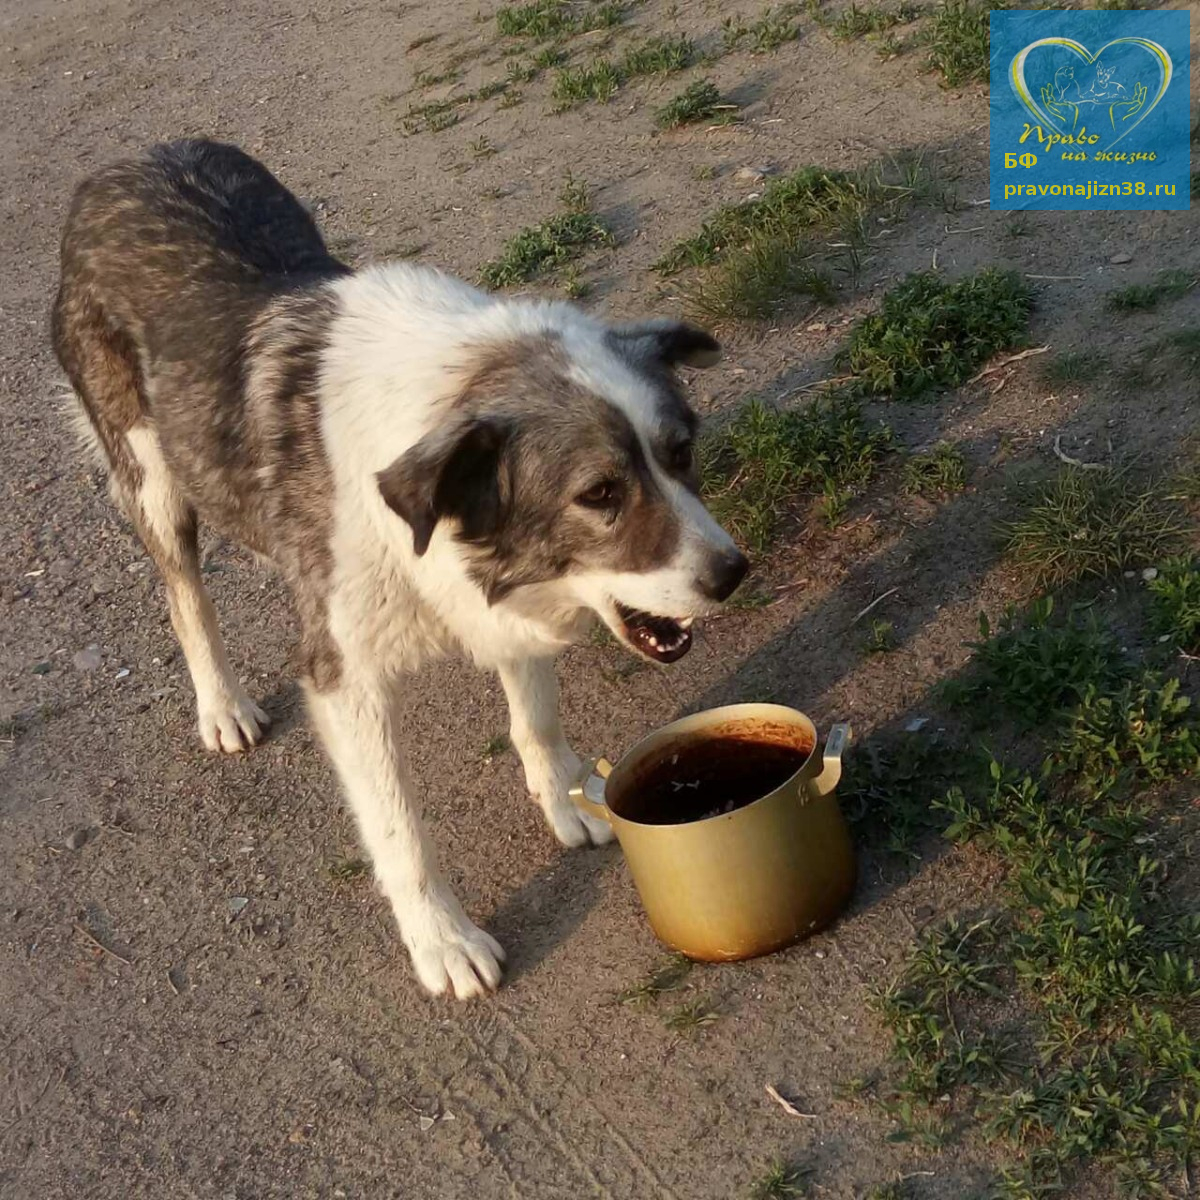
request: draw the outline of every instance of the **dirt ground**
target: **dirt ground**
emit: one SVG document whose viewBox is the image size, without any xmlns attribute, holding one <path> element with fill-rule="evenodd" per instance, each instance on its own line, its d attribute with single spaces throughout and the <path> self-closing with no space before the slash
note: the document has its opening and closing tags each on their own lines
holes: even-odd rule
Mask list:
<svg viewBox="0 0 1200 1200">
<path fill-rule="evenodd" d="M 514 754 L 483 755 L 507 723 L 499 683 L 454 662 L 430 668 L 407 696 L 409 751 L 441 857 L 466 907 L 510 952 L 508 982 L 493 1000 L 464 1007 L 420 993 L 381 899 L 367 879 L 334 880 L 329 869 L 358 855 L 351 823 L 286 668 L 293 623 L 282 587 L 233 547 L 210 543 L 206 569 L 235 665 L 277 721 L 268 742 L 244 759 L 209 758 L 196 739 L 191 694 L 151 566 L 75 447 L 58 405 L 46 326 L 68 191 L 83 173 L 155 140 L 197 133 L 241 143 L 315 206 L 334 245 L 359 260 L 409 252 L 471 278 L 511 232 L 551 212 L 568 168 L 588 182 L 618 244 L 587 259 L 588 307 L 612 317 L 679 312 L 678 289 L 647 268 L 716 206 L 762 189 L 742 168 L 857 167 L 903 148 L 921 149 L 948 202 L 915 208 L 874 241 L 858 288 L 834 309 L 723 331 L 727 360 L 693 381 L 704 412 L 825 377 L 845 322 L 906 271 L 935 264 L 952 274 L 994 262 L 1035 276 L 1034 344 L 1124 356 L 1200 316 L 1197 290 L 1162 312 L 1113 319 L 1099 303 L 1104 292 L 1169 266 L 1200 269 L 1200 241 L 1193 213 L 1034 215 L 1021 225 L 986 208 L 987 93 L 940 90 L 915 51 L 885 64 L 863 43 L 836 44 L 814 27 L 772 54 L 735 53 L 682 78 L 710 75 L 745 106 L 741 125 L 656 134 L 650 114 L 682 81 L 630 83 L 608 104 L 552 116 L 546 78 L 524 85 L 521 103 L 476 102 L 452 128 L 404 136 L 404 111 L 453 87 L 415 88 L 413 76 L 467 53 L 460 91 L 505 74 L 490 3 L 320 5 L 284 0 L 201 6 L 174 0 L 33 0 L 1 10 L 0 439 L 0 1191 L 4 1198 L 426 1198 L 738 1198 L 774 1156 L 808 1164 L 813 1195 L 853 1198 L 903 1175 L 920 1198 L 982 1196 L 990 1158 L 969 1140 L 937 1152 L 886 1141 L 891 1125 L 879 1108 L 845 1099 L 844 1084 L 883 1062 L 888 1043 L 864 1000 L 894 972 L 917 930 L 984 897 L 991 882 L 977 860 L 933 845 L 913 864 L 865 846 L 854 907 L 831 932 L 764 961 L 694 970 L 686 992 L 644 1009 L 613 1002 L 660 958 L 617 850 L 563 852 L 526 799 Z M 1197 381 L 1176 376 L 1142 389 L 1048 387 L 1029 360 L 928 406 L 878 408 L 910 449 L 949 437 L 963 444 L 973 472 L 967 492 L 942 506 L 903 497 L 893 468 L 837 531 L 796 530 L 754 580 L 776 603 L 708 622 L 692 654 L 670 670 L 638 669 L 614 646 L 579 646 L 562 663 L 566 727 L 578 750 L 613 754 L 679 713 L 730 699 L 776 699 L 854 726 L 859 740 L 932 710 L 929 690 L 963 663 L 978 611 L 1022 593 L 993 535 L 1014 465 L 1051 463 L 1054 437 L 1085 460 L 1140 454 L 1169 466 L 1196 427 Z M 758 6 L 651 2 L 617 38 L 678 30 L 713 40 L 724 16 Z M 875 613 L 895 623 L 897 650 L 866 657 L 857 612 L 892 588 Z M 696 996 L 720 1016 L 690 1039 L 666 1029 L 661 1011 Z M 766 1096 L 771 1083 L 812 1117 L 792 1118 Z"/>
</svg>

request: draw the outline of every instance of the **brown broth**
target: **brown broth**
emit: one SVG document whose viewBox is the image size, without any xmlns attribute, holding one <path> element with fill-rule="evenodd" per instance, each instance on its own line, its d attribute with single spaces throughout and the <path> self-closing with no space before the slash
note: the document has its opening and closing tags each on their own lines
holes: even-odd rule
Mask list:
<svg viewBox="0 0 1200 1200">
<path fill-rule="evenodd" d="M 794 739 L 786 742 L 767 740 L 750 732 L 681 742 L 646 765 L 622 787 L 614 808 L 622 817 L 639 823 L 657 825 L 690 823 L 738 810 L 776 790 L 802 767 L 813 750 L 801 731 L 789 730 Z"/>
</svg>

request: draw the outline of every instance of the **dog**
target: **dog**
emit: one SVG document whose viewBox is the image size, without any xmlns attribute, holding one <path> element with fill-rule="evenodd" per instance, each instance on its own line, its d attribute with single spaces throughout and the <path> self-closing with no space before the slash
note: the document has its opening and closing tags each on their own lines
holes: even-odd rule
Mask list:
<svg viewBox="0 0 1200 1200">
<path fill-rule="evenodd" d="M 231 145 L 187 139 L 157 147 L 87 178 L 74 193 L 62 240 L 60 285 L 51 320 L 55 352 L 79 402 L 82 427 L 109 472 L 111 494 L 138 532 L 164 579 L 172 622 L 194 683 L 200 738 L 209 750 L 239 753 L 258 743 L 270 721 L 230 668 L 197 558 L 199 521 L 270 562 L 289 584 L 299 621 L 297 663 L 312 720 L 333 763 L 420 982 L 431 993 L 471 998 L 498 987 L 505 952 L 467 916 L 439 871 L 402 758 L 393 700 L 401 681 L 431 656 L 459 650 L 500 676 L 529 790 L 558 840 L 570 848 L 610 840 L 610 827 L 569 803 L 568 788 L 581 766 L 560 728 L 554 658 L 600 619 L 629 650 L 658 664 L 677 661 L 692 645 L 691 623 L 729 598 L 748 570 L 747 560 L 699 499 L 694 416 L 677 371 L 718 361 L 720 346 L 707 332 L 670 319 L 609 326 L 566 303 L 492 296 L 430 268 L 403 263 L 352 270 L 329 253 L 309 212 L 263 165 Z"/>
</svg>

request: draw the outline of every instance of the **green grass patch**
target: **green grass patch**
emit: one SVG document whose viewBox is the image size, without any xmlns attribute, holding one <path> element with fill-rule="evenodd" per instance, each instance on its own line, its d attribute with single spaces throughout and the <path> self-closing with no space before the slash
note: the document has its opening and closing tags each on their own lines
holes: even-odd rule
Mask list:
<svg viewBox="0 0 1200 1200">
<path fill-rule="evenodd" d="M 489 288 L 500 288 L 526 282 L 556 267 L 576 259 L 590 246 L 614 244 L 611 232 L 591 208 L 590 193 L 585 185 L 569 179 L 561 192 L 561 211 L 545 221 L 522 230 L 507 241 L 499 258 L 485 264 L 480 273 L 480 281 Z"/>
<path fill-rule="evenodd" d="M 985 3 L 978 0 L 943 0 L 934 11 L 929 34 L 929 67 L 940 76 L 943 85 L 951 88 L 989 79 L 990 33 L 990 12 L 1005 7 L 999 3 Z"/>
<path fill-rule="evenodd" d="M 856 174 L 810 166 L 768 183 L 761 198 L 721 208 L 705 221 L 698 233 L 673 245 L 655 264 L 655 269 L 668 275 L 684 268 L 709 265 L 720 260 L 726 254 L 757 240 L 795 244 L 815 230 L 835 229 L 862 215 L 903 190 L 884 186 L 878 173 L 865 172 Z"/>
<path fill-rule="evenodd" d="M 770 52 L 800 37 L 801 29 L 796 17 L 803 10 L 799 3 L 786 3 L 776 7 L 768 7 L 754 20 L 748 22 L 740 16 L 726 18 L 722 23 L 722 37 L 724 49 L 728 52 L 745 49 L 758 53 Z"/>
<path fill-rule="evenodd" d="M 623 22 L 627 14 L 627 5 L 609 1 L 601 3 L 587 2 L 581 3 L 570 0 L 534 0 L 522 5 L 506 5 L 497 10 L 496 19 L 497 31 L 501 36 L 511 38 L 525 38 L 537 41 L 612 27 Z"/>
<path fill-rule="evenodd" d="M 781 1159 L 776 1159 L 767 1165 L 762 1174 L 752 1181 L 746 1194 L 748 1200 L 790 1200 L 807 1194 L 810 1171 L 787 1163 Z"/>
<path fill-rule="evenodd" d="M 868 654 L 875 654 L 888 653 L 895 649 L 896 643 L 894 623 L 885 620 L 877 619 L 871 622 L 865 643 L 865 649 Z"/>
<path fill-rule="evenodd" d="M 1090 577 L 1103 578 L 1115 572 L 1149 565 L 1174 547 L 1184 530 L 1177 505 L 1165 495 L 1161 485 L 1136 479 L 1129 471 L 1087 470 L 1067 466 L 1051 480 L 1035 487 L 1020 516 L 1001 527 L 1009 556 L 1041 586 L 1055 586 Z"/>
<path fill-rule="evenodd" d="M 1151 620 L 1154 631 L 1184 653 L 1195 655 L 1200 653 L 1200 560 L 1193 556 L 1177 556 L 1162 563 L 1155 578 L 1148 583 L 1151 596 Z"/>
<path fill-rule="evenodd" d="M 960 449 L 953 444 L 941 442 L 925 453 L 912 456 L 905 462 L 902 475 L 905 492 L 931 498 L 953 494 L 965 489 L 967 476 L 966 464 Z"/>
<path fill-rule="evenodd" d="M 1153 282 L 1147 284 L 1133 285 L 1109 292 L 1104 305 L 1111 311 L 1123 312 L 1136 311 L 1151 311 L 1163 303 L 1177 300 L 1185 295 L 1197 285 L 1197 277 L 1188 271 L 1171 269 L 1158 272 Z"/>
<path fill-rule="evenodd" d="M 1200 987 L 1194 956 L 1200 937 L 1200 920 L 1166 900 L 1163 888 L 1170 846 L 1149 789 L 1200 771 L 1200 731 L 1193 706 L 1173 678 L 1150 674 L 1137 679 L 1111 677 L 1089 685 L 1065 721 L 1048 728 L 1041 768 L 1032 774 L 1013 773 L 993 757 L 978 782 L 951 788 L 937 806 L 948 821 L 946 837 L 992 859 L 1002 875 L 989 912 L 968 922 L 957 918 L 919 937 L 900 976 L 874 1002 L 894 1040 L 888 1109 L 901 1123 L 896 1135 L 906 1136 L 925 1114 L 934 1121 L 947 1104 L 976 1116 L 985 1137 L 1012 1154 L 990 1195 L 1042 1200 L 1085 1180 L 1094 1187 L 1105 1175 L 1123 1197 L 1166 1196 L 1200 1146 L 1200 1046 L 1193 1017 Z"/>
<path fill-rule="evenodd" d="M 663 1025 L 679 1037 L 690 1038 L 703 1028 L 714 1023 L 720 1019 L 720 1014 L 711 1008 L 707 1000 L 699 997 L 682 1003 L 663 1016 Z"/>
<path fill-rule="evenodd" d="M 975 653 L 968 672 L 944 686 L 946 697 L 975 711 L 991 714 L 1000 708 L 1025 727 L 1039 726 L 1078 704 L 1092 688 L 1110 688 L 1128 672 L 1120 646 L 1089 608 L 1075 607 L 1056 617 L 1053 597 L 1045 596 L 1033 603 L 1025 614 L 1010 605 L 1003 614 L 994 633 L 986 613 L 979 616 L 980 641 L 972 644 Z"/>
<path fill-rule="evenodd" d="M 655 36 L 629 49 L 623 58 L 615 62 L 610 59 L 598 58 L 587 64 L 562 68 L 556 74 L 552 94 L 557 110 L 561 111 L 587 101 L 607 102 L 624 83 L 631 79 L 646 75 L 675 73 L 691 65 L 695 58 L 695 46 L 689 38 L 681 36 Z"/>
<path fill-rule="evenodd" d="M 675 954 L 653 966 L 645 977 L 617 994 L 616 1001 L 622 1005 L 645 1006 L 654 1002 L 664 993 L 676 991 L 684 985 L 693 967 L 692 961 L 682 954 Z"/>
<path fill-rule="evenodd" d="M 908 400 L 922 399 L 934 390 L 962 385 L 993 354 L 1025 343 L 1032 302 L 1028 286 L 1020 274 L 988 268 L 950 283 L 930 272 L 912 274 L 885 295 L 879 313 L 862 319 L 854 328 L 838 358 L 854 376 L 853 388 L 861 394 Z"/>
<path fill-rule="evenodd" d="M 660 129 L 673 129 L 689 124 L 707 121 L 717 124 L 727 124 L 737 120 L 737 105 L 723 101 L 719 90 L 710 78 L 694 82 L 656 111 L 655 120 Z"/>
<path fill-rule="evenodd" d="M 921 4 L 901 3 L 897 8 L 887 8 L 881 5 L 870 3 L 862 5 L 852 2 L 828 27 L 830 35 L 839 41 L 849 41 L 884 33 L 898 26 L 910 23 L 924 14 L 926 10 Z"/>
<path fill-rule="evenodd" d="M 829 304 L 835 299 L 836 289 L 829 271 L 813 263 L 814 253 L 807 244 L 794 244 L 760 237 L 721 260 L 717 265 L 684 288 L 684 301 L 690 315 L 698 319 L 715 322 L 726 320 L 769 320 L 776 316 L 784 305 L 797 296 L 806 296 L 820 304 Z"/>
<path fill-rule="evenodd" d="M 782 517 L 801 495 L 865 487 L 893 442 L 890 430 L 865 418 L 854 400 L 833 396 L 818 399 L 799 410 L 782 410 L 756 399 L 744 404 L 727 426 L 703 437 L 700 449 L 702 488 L 710 509 L 734 537 L 758 551 L 770 545 Z"/>
<path fill-rule="evenodd" d="M 1045 359 L 1040 373 L 1044 381 L 1051 384 L 1068 384 L 1089 382 L 1108 368 L 1107 360 L 1103 355 L 1093 351 L 1066 351 Z"/>
</svg>

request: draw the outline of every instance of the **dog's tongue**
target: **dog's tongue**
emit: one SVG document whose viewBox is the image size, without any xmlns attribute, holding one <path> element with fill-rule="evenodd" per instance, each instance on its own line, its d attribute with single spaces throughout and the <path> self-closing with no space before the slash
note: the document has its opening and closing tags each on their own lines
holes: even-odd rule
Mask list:
<svg viewBox="0 0 1200 1200">
<path fill-rule="evenodd" d="M 630 643 L 642 653 L 662 663 L 673 663 L 689 651 L 692 643 L 691 629 L 672 619 L 622 607 L 620 612 L 625 634 Z"/>
</svg>

